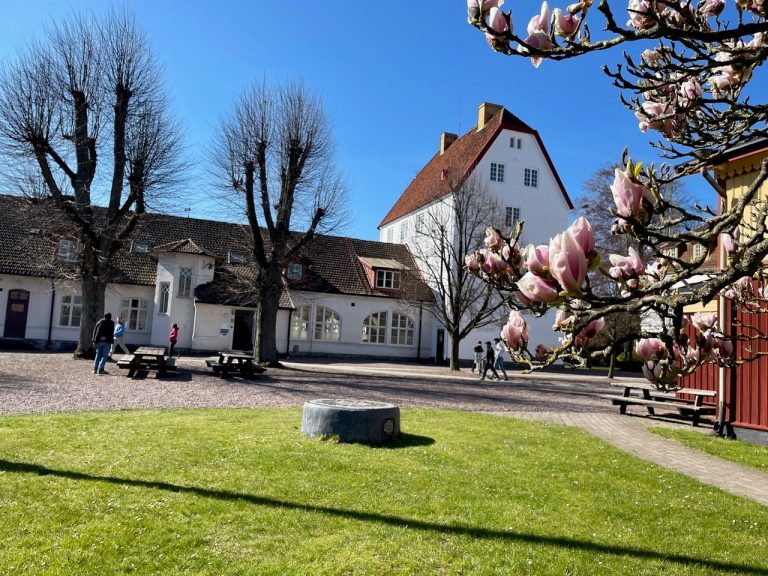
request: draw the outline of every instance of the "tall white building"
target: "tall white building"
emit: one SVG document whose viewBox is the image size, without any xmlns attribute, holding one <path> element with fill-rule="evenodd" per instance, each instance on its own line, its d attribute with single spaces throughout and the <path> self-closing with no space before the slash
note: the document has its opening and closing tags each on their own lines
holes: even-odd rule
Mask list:
<svg viewBox="0 0 768 576">
<path fill-rule="evenodd" d="M 567 227 L 569 211 L 573 206 L 538 132 L 500 105 L 484 103 L 479 106 L 477 125 L 461 136 L 448 133 L 442 134 L 438 151 L 408 186 L 379 225 L 380 241 L 408 244 L 414 253 L 421 252 L 414 244 L 421 238 L 415 233 L 430 211 L 445 210 L 445 199 L 450 197 L 455 184 L 471 179 L 480 184 L 499 206 L 504 227 L 510 231 L 518 220 L 524 221 L 524 243 L 542 244 Z M 531 347 L 541 343 L 548 345 L 556 344 L 557 336 L 552 330 L 553 315 L 537 319 L 529 318 Z M 501 325 L 475 330 L 461 342 L 460 358 L 471 358 L 473 344 L 479 340 L 486 341 L 498 336 Z M 437 352 L 450 350 L 449 342 L 441 343 L 442 334 L 436 334 Z M 430 266 L 426 261 L 421 266 Z"/>
</svg>

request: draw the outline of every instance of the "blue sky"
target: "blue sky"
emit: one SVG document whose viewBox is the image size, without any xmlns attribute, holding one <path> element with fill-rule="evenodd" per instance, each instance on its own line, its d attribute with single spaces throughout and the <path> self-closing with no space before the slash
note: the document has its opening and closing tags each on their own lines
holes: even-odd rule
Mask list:
<svg viewBox="0 0 768 576">
<path fill-rule="evenodd" d="M 616 62 L 621 54 L 603 54 L 560 63 L 546 62 L 535 70 L 527 59 L 505 57 L 490 51 L 481 34 L 466 23 L 465 0 L 399 0 L 363 3 L 316 0 L 268 1 L 132 0 L 115 6 L 128 6 L 149 38 L 163 67 L 174 112 L 186 130 L 193 172 L 177 206 L 203 218 L 216 215 L 205 199 L 210 192 L 205 160 L 217 124 L 239 94 L 254 81 L 300 79 L 321 96 L 332 127 L 340 169 L 347 175 L 353 209 L 351 224 L 341 233 L 355 237 L 378 240 L 377 225 L 416 173 L 436 152 L 442 131 L 464 133 L 475 123 L 478 105 L 484 101 L 502 104 L 539 132 L 571 197 L 580 195 L 582 184 L 599 166 L 618 160 L 625 145 L 636 159 L 650 161 L 658 159 L 647 143 L 650 137 L 639 132 L 634 115 L 624 108 L 600 67 L 608 58 Z M 45 24 L 80 9 L 102 13 L 108 5 L 105 1 L 74 0 L 70 1 L 4 0 L 0 28 L 0 59 L 11 58 L 19 47 L 41 33 Z M 514 2 L 519 27 L 538 11 L 539 2 Z"/>
</svg>

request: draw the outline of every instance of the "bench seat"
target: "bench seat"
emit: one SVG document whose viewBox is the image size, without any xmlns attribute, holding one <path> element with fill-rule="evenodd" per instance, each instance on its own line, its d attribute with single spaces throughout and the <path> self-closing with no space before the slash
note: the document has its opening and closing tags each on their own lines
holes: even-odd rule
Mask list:
<svg viewBox="0 0 768 576">
<path fill-rule="evenodd" d="M 627 405 L 634 405 L 645 406 L 651 415 L 655 415 L 654 407 L 665 408 L 677 410 L 681 414 L 685 415 L 690 414 L 693 416 L 693 426 L 698 425 L 699 417 L 702 414 L 715 414 L 717 409 L 716 405 L 711 403 L 697 405 L 691 401 L 685 401 L 678 399 L 673 399 L 665 400 L 658 397 L 654 399 L 650 399 L 628 396 L 604 394 L 599 397 L 611 400 L 613 405 L 620 405 L 620 414 L 625 414 Z"/>
</svg>

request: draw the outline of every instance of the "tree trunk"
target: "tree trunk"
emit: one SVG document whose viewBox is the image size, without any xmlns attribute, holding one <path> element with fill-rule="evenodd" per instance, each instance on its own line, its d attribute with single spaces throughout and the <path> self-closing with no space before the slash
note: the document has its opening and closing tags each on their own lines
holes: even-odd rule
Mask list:
<svg viewBox="0 0 768 576">
<path fill-rule="evenodd" d="M 82 254 L 83 261 L 81 267 L 81 309 L 80 330 L 78 343 L 75 353 L 76 358 L 92 358 L 94 353 L 92 338 L 96 322 L 103 316 L 105 311 L 106 275 L 106 270 L 102 270 L 105 266 L 100 265 L 96 250 L 90 245 L 85 245 Z"/>
<path fill-rule="evenodd" d="M 459 351 L 460 339 L 456 338 L 455 335 L 451 335 L 450 367 L 451 371 L 460 371 L 459 358 Z"/>
<path fill-rule="evenodd" d="M 254 353 L 258 362 L 272 366 L 278 365 L 278 353 L 276 343 L 277 319 L 280 297 L 282 290 L 282 284 L 279 271 L 267 271 L 260 286 L 259 293 L 259 306 L 257 312 L 257 327 L 254 348 Z"/>
<path fill-rule="evenodd" d="M 610 358 L 609 363 L 609 368 L 607 376 L 609 378 L 613 378 L 614 376 L 616 362 L 617 354 L 616 350 L 612 349 Z"/>
</svg>

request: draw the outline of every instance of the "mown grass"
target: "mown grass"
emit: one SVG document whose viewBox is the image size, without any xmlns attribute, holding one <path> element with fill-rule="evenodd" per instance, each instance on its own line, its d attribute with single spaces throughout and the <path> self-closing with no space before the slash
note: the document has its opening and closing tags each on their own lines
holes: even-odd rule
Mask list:
<svg viewBox="0 0 768 576">
<path fill-rule="evenodd" d="M 687 446 L 730 461 L 768 473 L 768 446 L 759 445 L 741 441 L 736 441 L 725 439 L 708 434 L 702 434 L 698 432 L 660 428 L 652 428 L 651 431 L 661 436 L 673 439 Z"/>
<path fill-rule="evenodd" d="M 722 492 L 624 454 L 578 430 L 464 412 L 403 410 L 404 441 L 396 447 L 380 449 L 307 438 L 300 431 L 300 409 L 262 409 L 258 410 L 135 411 L 7 417 L 0 420 L 0 574 L 28 575 L 191 574 L 219 575 L 310 574 L 450 574 L 655 575 L 768 574 L 768 508 Z"/>
</svg>

